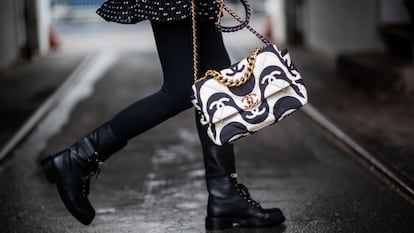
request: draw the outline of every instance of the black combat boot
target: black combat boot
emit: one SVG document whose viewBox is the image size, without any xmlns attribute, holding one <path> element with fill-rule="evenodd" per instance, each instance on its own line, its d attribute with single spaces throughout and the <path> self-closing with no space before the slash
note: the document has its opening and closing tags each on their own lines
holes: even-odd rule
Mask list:
<svg viewBox="0 0 414 233">
<path fill-rule="evenodd" d="M 204 161 L 206 173 L 206 177 L 207 189 L 209 194 L 207 207 L 206 230 L 219 230 L 232 228 L 235 224 L 244 227 L 267 227 L 279 225 L 286 220 L 280 209 L 276 208 L 268 209 L 264 209 L 255 201 L 251 198 L 248 190 L 245 185 L 237 183 L 237 174 L 235 170 L 235 161 L 233 145 L 227 144 L 220 146 L 215 145 L 208 137 L 205 132 L 205 128 L 197 121 L 197 126 L 200 138 L 203 148 Z"/>
<path fill-rule="evenodd" d="M 87 197 L 89 193 L 90 177 L 99 173 L 99 166 L 114 153 L 124 147 L 127 143 L 117 138 L 113 133 L 111 128 L 105 124 L 84 137 L 70 147 L 54 155 L 47 157 L 41 161 L 41 167 L 50 183 L 56 183 L 61 199 L 69 211 L 77 220 L 86 225 L 90 224 L 95 216 L 95 212 Z"/>
</svg>

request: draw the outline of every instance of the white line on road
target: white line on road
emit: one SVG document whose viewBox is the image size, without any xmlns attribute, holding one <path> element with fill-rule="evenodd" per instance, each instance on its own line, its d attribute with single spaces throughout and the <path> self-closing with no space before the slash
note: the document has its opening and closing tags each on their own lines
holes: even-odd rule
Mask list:
<svg viewBox="0 0 414 233">
<path fill-rule="evenodd" d="M 94 89 L 94 85 L 115 62 L 119 56 L 113 52 L 105 51 L 103 52 L 93 53 L 87 56 L 60 87 L 56 90 L 54 94 L 48 98 L 26 122 L 0 151 L 0 162 L 17 146 L 26 135 L 30 133 L 35 126 L 38 125 L 27 143 L 20 148 L 24 151 L 25 145 L 30 145 L 28 152 L 32 153 L 39 152 L 45 147 L 47 139 L 55 134 L 64 124 L 68 119 L 70 113 L 77 103 L 91 95 Z M 39 142 L 37 143 L 29 143 L 35 139 Z M 39 136 L 43 140 L 38 140 Z"/>
</svg>

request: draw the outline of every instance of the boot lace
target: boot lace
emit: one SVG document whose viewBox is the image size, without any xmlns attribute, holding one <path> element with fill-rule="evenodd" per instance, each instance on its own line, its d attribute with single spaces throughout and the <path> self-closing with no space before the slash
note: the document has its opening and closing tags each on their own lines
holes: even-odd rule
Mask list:
<svg viewBox="0 0 414 233">
<path fill-rule="evenodd" d="M 97 179 L 101 171 L 100 167 L 103 163 L 103 162 L 99 160 L 98 154 L 96 151 L 93 157 L 87 161 L 91 162 L 90 163 L 90 165 L 85 176 L 82 177 L 82 195 L 85 197 L 89 195 L 90 178 L 94 176 L 96 176 L 96 180 Z"/>
<path fill-rule="evenodd" d="M 88 174 L 83 177 L 84 180 L 89 180 L 92 176 L 96 175 L 96 179 L 97 179 L 101 171 L 100 167 L 103 163 L 104 162 L 99 159 L 99 155 L 98 152 L 94 152 L 94 156 L 87 160 L 90 162 L 90 166 L 87 173 Z"/>
<path fill-rule="evenodd" d="M 243 184 L 239 183 L 236 183 L 235 186 L 241 197 L 249 203 L 258 208 L 261 208 L 261 205 L 257 202 L 251 198 L 250 194 L 247 187 Z"/>
</svg>

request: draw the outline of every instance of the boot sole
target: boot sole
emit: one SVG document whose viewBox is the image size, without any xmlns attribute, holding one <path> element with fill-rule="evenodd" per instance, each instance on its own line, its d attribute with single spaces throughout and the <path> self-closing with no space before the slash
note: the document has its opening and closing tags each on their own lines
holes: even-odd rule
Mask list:
<svg viewBox="0 0 414 233">
<path fill-rule="evenodd" d="M 57 175 L 56 170 L 54 165 L 53 160 L 51 156 L 49 156 L 47 157 L 41 161 L 40 165 L 42 169 L 42 170 L 50 184 L 55 184 Z"/>
<path fill-rule="evenodd" d="M 283 215 L 283 219 L 280 220 L 280 222 L 264 222 L 238 219 L 230 218 L 216 218 L 206 217 L 205 226 L 206 230 L 223 230 L 233 228 L 234 226 L 247 227 L 256 228 L 267 227 L 276 226 L 281 224 L 285 221 L 285 217 Z"/>
<path fill-rule="evenodd" d="M 208 230 L 222 230 L 226 229 L 233 228 L 233 223 L 236 222 L 234 219 L 230 218 L 216 218 L 206 217 L 205 222 L 205 228 Z"/>
</svg>

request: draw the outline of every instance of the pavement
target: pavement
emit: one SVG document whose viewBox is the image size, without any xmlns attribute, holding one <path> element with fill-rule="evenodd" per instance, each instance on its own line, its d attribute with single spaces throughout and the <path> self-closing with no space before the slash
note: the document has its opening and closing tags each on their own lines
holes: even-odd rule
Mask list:
<svg viewBox="0 0 414 233">
<path fill-rule="evenodd" d="M 201 151 L 197 138 L 192 110 L 186 111 L 130 141 L 128 146 L 116 154 L 104 165 L 98 178 L 92 180 L 90 199 L 98 214 L 90 226 L 82 226 L 65 209 L 54 186 L 48 184 L 38 166 L 38 161 L 46 155 L 63 149 L 134 101 L 158 90 L 161 82 L 161 70 L 153 45 L 137 43 L 133 48 L 123 47 L 114 51 L 114 43 L 108 43 L 104 50 L 94 54 L 82 74 L 82 79 L 72 85 L 67 95 L 51 108 L 0 164 L 0 232 L 111 232 L 204 232 L 204 220 L 207 197 Z M 266 207 L 280 207 L 287 217 L 286 223 L 279 227 L 259 229 L 239 228 L 219 232 L 264 232 L 365 232 L 385 233 L 394 232 L 414 232 L 414 199 L 325 131 L 301 110 L 285 120 L 235 144 L 239 182 L 245 183 L 254 198 Z M 291 47 L 292 56 L 307 83 L 311 104 L 364 147 L 408 181 L 412 179 L 414 171 L 411 155 L 414 149 L 410 143 L 414 130 L 412 126 L 413 112 L 412 98 L 397 97 L 382 99 L 375 98 L 350 85 L 335 72 L 335 60 L 304 48 Z M 94 46 L 85 39 L 81 50 L 65 49 L 53 57 L 46 57 L 8 71 L 0 79 L 0 94 L 11 89 L 1 82 L 15 82 L 13 91 L 1 97 L 2 105 L 9 109 L 6 113 L 12 115 L 23 102 L 33 106 L 18 118 L 10 117 L 2 123 L 0 134 L 4 142 L 24 121 L 58 86 L 72 70 L 86 59 L 85 50 Z M 134 33 L 122 38 L 124 42 L 138 38 L 151 39 L 147 25 L 134 27 Z M 80 34 L 87 38 L 88 33 L 98 36 L 99 26 L 86 27 Z M 36 91 L 25 81 L 28 75 L 39 81 L 34 83 L 43 85 Z M 245 52 L 229 46 L 234 60 Z M 102 66 L 106 67 L 100 75 L 89 70 Z M 34 102 L 31 93 L 44 93 L 41 98 Z M 249 40 L 242 40 L 243 46 L 251 45 Z M 52 78 L 62 73 L 59 82 Z M 59 28 L 63 34 L 71 30 Z M 67 42 L 68 49 L 74 47 Z M 225 40 L 237 40 L 230 37 Z"/>
</svg>

